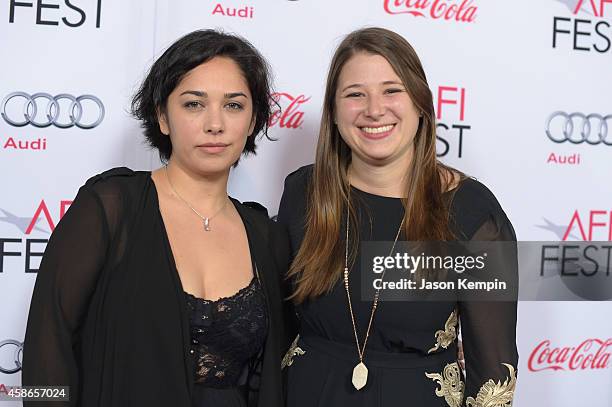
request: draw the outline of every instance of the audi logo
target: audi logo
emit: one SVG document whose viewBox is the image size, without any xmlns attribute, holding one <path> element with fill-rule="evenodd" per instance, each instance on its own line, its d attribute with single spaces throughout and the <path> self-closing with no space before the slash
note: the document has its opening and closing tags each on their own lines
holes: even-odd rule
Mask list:
<svg viewBox="0 0 612 407">
<path fill-rule="evenodd" d="M 591 145 L 597 145 L 602 143 L 612 147 L 612 137 L 608 138 L 608 121 L 612 118 L 612 114 L 604 116 L 599 114 L 567 113 L 558 111 L 551 114 L 546 122 L 546 133 L 549 139 L 557 143 L 561 143 L 568 141 L 573 144 L 579 144 L 585 142 Z"/>
<path fill-rule="evenodd" d="M 16 340 L 9 339 L 0 342 L 0 372 L 6 374 L 13 374 L 19 372 L 21 369 L 22 365 L 23 343 Z"/>
<path fill-rule="evenodd" d="M 11 125 L 21 127 L 31 124 L 36 127 L 43 128 L 53 125 L 59 128 L 69 128 L 75 126 L 84 129 L 90 129 L 96 127 L 103 121 L 105 113 L 104 105 L 98 97 L 91 95 L 82 95 L 77 97 L 67 94 L 59 94 L 54 96 L 47 93 L 42 92 L 31 95 L 24 92 L 13 92 L 4 98 L 0 107 L 0 114 L 5 121 Z M 98 117 L 95 121 L 88 123 L 82 121 L 84 111 L 84 107 L 81 102 L 87 100 L 93 101 L 97 106 L 97 112 L 88 113 L 88 117 Z M 12 99 L 23 100 L 23 117 L 16 114 L 11 118 L 7 112 L 7 106 Z M 60 103 L 63 99 L 70 102 L 66 114 L 61 115 Z M 36 120 L 37 114 L 44 107 L 45 120 Z M 47 101 L 46 106 L 43 100 Z M 41 105 L 37 104 L 42 101 Z"/>
</svg>

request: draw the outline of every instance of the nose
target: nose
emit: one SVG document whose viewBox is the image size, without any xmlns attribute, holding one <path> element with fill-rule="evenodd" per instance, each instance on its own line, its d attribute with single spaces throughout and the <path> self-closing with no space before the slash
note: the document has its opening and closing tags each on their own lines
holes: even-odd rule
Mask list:
<svg viewBox="0 0 612 407">
<path fill-rule="evenodd" d="M 208 134 L 216 135 L 224 133 L 224 126 L 223 117 L 220 109 L 210 107 L 208 110 L 207 114 L 205 118 L 204 127 L 204 132 Z"/>
<path fill-rule="evenodd" d="M 372 95 L 368 98 L 365 113 L 367 117 L 374 119 L 378 119 L 385 114 L 385 107 L 383 102 L 380 96 L 376 95 Z"/>
</svg>

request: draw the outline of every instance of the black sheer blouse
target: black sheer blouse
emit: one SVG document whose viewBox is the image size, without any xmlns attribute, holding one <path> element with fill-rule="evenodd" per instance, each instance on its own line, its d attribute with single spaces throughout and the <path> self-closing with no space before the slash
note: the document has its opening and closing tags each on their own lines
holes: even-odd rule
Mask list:
<svg viewBox="0 0 612 407">
<path fill-rule="evenodd" d="M 195 381 L 194 356 L 188 352 L 192 346 L 187 303 L 174 262 L 159 209 L 157 194 L 150 172 L 116 168 L 91 178 L 82 188 L 51 236 L 39 269 L 30 308 L 24 346 L 22 381 L 24 386 L 70 386 L 70 402 L 46 402 L 44 406 L 192 406 Z M 245 226 L 251 254 L 259 274 L 267 318 L 267 334 L 256 333 L 261 350 L 250 367 L 245 394 L 249 406 L 282 406 L 280 361 L 290 341 L 285 330 L 282 300 L 286 295 L 281 289 L 290 258 L 286 232 L 268 218 L 265 208 L 254 203 L 245 204 L 232 200 Z M 41 404 L 36 402 L 23 402 L 26 407 Z"/>
</svg>

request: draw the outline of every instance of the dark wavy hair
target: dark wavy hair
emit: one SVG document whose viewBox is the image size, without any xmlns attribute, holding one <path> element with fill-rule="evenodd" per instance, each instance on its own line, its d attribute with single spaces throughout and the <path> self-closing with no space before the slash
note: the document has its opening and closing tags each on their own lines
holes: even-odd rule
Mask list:
<svg viewBox="0 0 612 407">
<path fill-rule="evenodd" d="M 171 45 L 155 62 L 132 100 L 131 107 L 131 114 L 142 122 L 145 138 L 150 145 L 158 150 L 162 161 L 167 161 L 172 153 L 172 145 L 169 137 L 161 133 L 158 120 L 158 111 L 165 112 L 167 100 L 170 94 L 189 71 L 217 56 L 230 57 L 239 67 L 246 80 L 253 99 L 253 114 L 254 126 L 253 131 L 248 137 L 243 154 L 255 153 L 256 146 L 255 139 L 260 133 L 268 138 L 268 121 L 272 111 L 270 66 L 256 48 L 244 38 L 209 29 L 194 31 L 184 36 Z"/>
</svg>

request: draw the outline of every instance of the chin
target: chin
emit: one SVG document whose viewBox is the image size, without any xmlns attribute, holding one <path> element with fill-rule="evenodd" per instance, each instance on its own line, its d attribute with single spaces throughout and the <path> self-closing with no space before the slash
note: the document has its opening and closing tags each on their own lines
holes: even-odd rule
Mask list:
<svg viewBox="0 0 612 407">
<path fill-rule="evenodd" d="M 240 157 L 240 153 L 237 154 L 232 151 L 227 151 L 217 154 L 208 154 L 200 152 L 190 157 L 192 168 L 193 168 L 200 173 L 210 174 L 228 171 L 232 166 Z"/>
<path fill-rule="evenodd" d="M 389 156 L 377 156 L 375 157 L 368 157 L 368 159 L 371 165 L 382 166 L 383 166 L 391 162 L 391 157 Z"/>
<path fill-rule="evenodd" d="M 394 156 L 393 152 L 387 151 L 382 151 L 378 150 L 374 151 L 370 150 L 371 151 L 363 151 L 361 152 L 361 156 L 365 159 L 369 161 L 387 162 L 389 160 Z"/>
<path fill-rule="evenodd" d="M 206 162 L 200 162 L 195 166 L 198 173 L 204 175 L 208 175 L 221 174 L 229 171 L 235 161 L 230 161 L 225 157 L 222 159 L 207 159 Z"/>
</svg>

